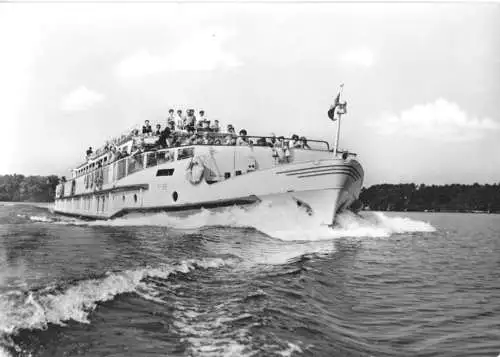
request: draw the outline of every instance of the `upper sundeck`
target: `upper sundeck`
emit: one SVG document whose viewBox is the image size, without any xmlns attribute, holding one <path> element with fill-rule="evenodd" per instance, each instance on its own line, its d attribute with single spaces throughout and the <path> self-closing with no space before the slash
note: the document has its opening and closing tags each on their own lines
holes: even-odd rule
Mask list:
<svg viewBox="0 0 500 357">
<path fill-rule="evenodd" d="M 161 149 L 168 149 L 199 145 L 200 146 L 229 147 L 237 145 L 238 138 L 246 141 L 242 144 L 252 147 L 268 147 L 272 148 L 276 146 L 287 145 L 293 150 L 307 150 L 327 152 L 332 152 L 327 141 L 319 140 L 304 139 L 304 141 L 297 143 L 293 146 L 293 139 L 291 138 L 264 136 L 244 136 L 232 135 L 225 133 L 206 133 L 209 135 L 196 135 L 196 140 L 188 140 L 193 139 L 193 135 L 188 135 L 181 132 L 175 132 L 172 136 L 182 140 L 177 140 L 164 147 L 157 144 L 159 136 L 139 137 L 132 137 L 121 143 L 122 147 L 127 148 L 127 152 L 132 148 L 137 140 L 144 140 L 144 149 L 133 153 L 124 157 L 141 156 L 152 152 L 165 151 Z M 115 156 L 110 150 L 104 151 L 90 159 L 85 163 L 73 170 L 73 178 L 88 174 L 96 170 L 100 167 L 106 166 L 124 158 L 119 156 Z M 227 142 L 228 136 L 231 136 L 232 140 Z M 354 152 L 348 154 L 355 156 Z M 207 137 L 211 139 L 207 141 Z"/>
</svg>

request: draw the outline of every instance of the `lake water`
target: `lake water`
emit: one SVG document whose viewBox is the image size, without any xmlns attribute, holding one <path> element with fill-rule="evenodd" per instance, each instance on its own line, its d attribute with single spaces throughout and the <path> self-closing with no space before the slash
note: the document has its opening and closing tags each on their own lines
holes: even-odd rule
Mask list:
<svg viewBox="0 0 500 357">
<path fill-rule="evenodd" d="M 183 217 L 173 217 L 166 214 L 130 217 L 109 222 L 86 222 L 53 215 L 46 208 L 0 203 L 0 356 L 428 356 L 497 356 L 500 352 L 500 215 L 439 213 L 395 213 L 363 212 L 361 217 L 343 213 L 336 229 L 318 228 L 313 220 L 289 208 L 278 211 L 259 206 L 248 210 L 229 208 L 215 213 L 206 211 Z"/>
</svg>

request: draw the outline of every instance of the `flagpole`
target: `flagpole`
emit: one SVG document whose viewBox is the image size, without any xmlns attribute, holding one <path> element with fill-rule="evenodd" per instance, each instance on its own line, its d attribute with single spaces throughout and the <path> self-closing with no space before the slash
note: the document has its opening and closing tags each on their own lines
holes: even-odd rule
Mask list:
<svg viewBox="0 0 500 357">
<path fill-rule="evenodd" d="M 336 132 L 334 144 L 334 156 L 336 157 L 338 152 L 338 148 L 340 132 L 340 127 L 341 115 L 343 115 L 339 112 L 338 111 L 338 116 L 336 128 Z M 342 84 L 341 83 L 338 97 L 339 99 L 339 103 L 341 102 L 341 98 L 343 90 L 344 84 Z"/>
</svg>

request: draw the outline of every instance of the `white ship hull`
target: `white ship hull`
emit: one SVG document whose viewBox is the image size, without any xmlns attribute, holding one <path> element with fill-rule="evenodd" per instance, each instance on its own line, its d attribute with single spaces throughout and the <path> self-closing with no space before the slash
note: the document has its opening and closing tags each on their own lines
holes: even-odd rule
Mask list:
<svg viewBox="0 0 500 357">
<path fill-rule="evenodd" d="M 329 151 L 293 149 L 291 157 L 285 163 L 272 156 L 272 148 L 257 146 L 213 146 L 196 145 L 145 153 L 141 157 L 123 159 L 99 169 L 102 181 L 96 180 L 96 172 L 77 177 L 64 184 L 64 192 L 57 195 L 54 212 L 93 219 L 108 219 L 134 212 L 165 211 L 170 212 L 237 205 L 255 204 L 261 202 L 276 207 L 293 202 L 307 214 L 316 216 L 321 224 L 333 224 L 336 213 L 348 208 L 358 198 L 364 175 L 361 165 L 352 156 L 344 159 Z"/>
</svg>

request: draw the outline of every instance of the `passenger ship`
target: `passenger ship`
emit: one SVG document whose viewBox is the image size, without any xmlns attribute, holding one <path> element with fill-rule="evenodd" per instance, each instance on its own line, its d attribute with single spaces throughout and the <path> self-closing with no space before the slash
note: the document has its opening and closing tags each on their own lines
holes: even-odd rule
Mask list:
<svg viewBox="0 0 500 357">
<path fill-rule="evenodd" d="M 255 144 L 247 146 L 219 145 L 191 145 L 148 151 L 109 163 L 106 154 L 94 158 L 72 170 L 72 178 L 57 185 L 54 211 L 62 214 L 93 219 L 110 219 L 135 212 L 154 212 L 161 211 L 172 212 L 238 205 L 270 204 L 277 209 L 282 205 L 291 203 L 306 214 L 316 216 L 321 224 L 332 225 L 338 212 L 350 207 L 358 197 L 362 186 L 364 172 L 354 153 L 338 150 L 338 142 L 341 114 L 345 113 L 345 105 L 340 104 L 338 95 L 331 117 L 338 114 L 336 139 L 333 150 L 326 141 L 308 140 L 309 148 L 290 148 L 290 156 L 276 155 L 276 150 L 267 145 L 257 145 L 257 140 L 263 137 L 247 137 Z M 130 151 L 133 141 L 131 139 L 122 143 L 118 148 Z"/>
</svg>

